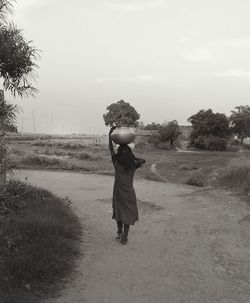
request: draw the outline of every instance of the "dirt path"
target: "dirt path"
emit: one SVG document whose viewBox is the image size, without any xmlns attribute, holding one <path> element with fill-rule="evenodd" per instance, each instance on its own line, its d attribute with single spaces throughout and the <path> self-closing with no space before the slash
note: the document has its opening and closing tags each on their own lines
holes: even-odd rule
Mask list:
<svg viewBox="0 0 250 303">
<path fill-rule="evenodd" d="M 200 191 L 192 187 L 135 179 L 135 186 L 139 202 L 140 220 L 131 230 L 128 244 L 124 246 L 115 240 L 116 230 L 115 223 L 111 218 L 111 198 L 113 182 L 113 177 L 94 175 L 39 171 L 19 171 L 15 174 L 22 179 L 27 176 L 31 183 L 48 189 L 62 196 L 68 195 L 73 203 L 73 207 L 85 225 L 85 233 L 82 247 L 85 252 L 84 257 L 79 261 L 75 277 L 60 294 L 57 298 L 50 299 L 46 303 L 147 303 L 250 303 L 250 210 L 247 205 L 228 193 L 216 190 Z"/>
</svg>

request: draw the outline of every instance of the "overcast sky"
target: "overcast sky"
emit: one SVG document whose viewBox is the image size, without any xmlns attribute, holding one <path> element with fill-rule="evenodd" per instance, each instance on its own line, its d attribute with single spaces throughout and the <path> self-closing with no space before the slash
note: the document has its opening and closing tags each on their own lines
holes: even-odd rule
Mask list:
<svg viewBox="0 0 250 303">
<path fill-rule="evenodd" d="M 18 121 L 19 129 L 23 118 L 24 131 L 32 131 L 32 111 L 34 111 L 37 132 L 67 133 L 71 132 L 101 134 L 107 132 L 102 116 L 108 105 L 121 99 L 131 103 L 141 115 L 141 120 L 148 124 L 153 121 L 161 123 L 175 119 L 182 125 L 187 123 L 187 118 L 198 110 L 211 108 L 216 112 L 223 112 L 228 115 L 235 106 L 249 104 L 250 98 L 250 0 L 92 0 L 18 0 L 15 6 L 15 14 L 12 18 L 19 27 L 23 28 L 25 37 L 34 41 L 34 45 L 42 51 L 37 87 L 40 91 L 36 98 L 14 99 L 23 108 Z M 9 101 L 14 98 L 7 95 Z"/>
</svg>

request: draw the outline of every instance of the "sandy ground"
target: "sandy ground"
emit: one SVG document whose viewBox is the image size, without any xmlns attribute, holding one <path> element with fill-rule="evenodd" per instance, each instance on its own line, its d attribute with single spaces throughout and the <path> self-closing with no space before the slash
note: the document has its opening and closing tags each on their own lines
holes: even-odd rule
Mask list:
<svg viewBox="0 0 250 303">
<path fill-rule="evenodd" d="M 73 207 L 84 224 L 84 235 L 82 245 L 84 256 L 78 261 L 76 273 L 72 279 L 56 298 L 48 299 L 45 303 L 147 303 L 244 303 L 250 303 L 250 210 L 246 204 L 230 193 L 218 190 L 199 190 L 195 187 L 162 183 L 139 179 L 135 179 L 135 188 L 137 193 L 140 215 L 140 220 L 130 231 L 128 244 L 124 246 L 115 240 L 116 232 L 115 222 L 111 219 L 112 211 L 111 201 L 113 181 L 113 177 L 97 175 L 88 175 L 73 173 L 37 171 L 17 171 L 16 176 L 23 179 L 27 176 L 31 183 L 48 189 L 61 196 L 69 196 L 73 203 Z"/>
</svg>

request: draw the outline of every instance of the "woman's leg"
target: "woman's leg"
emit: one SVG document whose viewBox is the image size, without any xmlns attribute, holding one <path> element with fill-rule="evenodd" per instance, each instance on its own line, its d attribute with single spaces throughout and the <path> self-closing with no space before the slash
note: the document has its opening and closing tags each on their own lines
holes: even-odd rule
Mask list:
<svg viewBox="0 0 250 303">
<path fill-rule="evenodd" d="M 121 242 L 122 244 L 126 244 L 127 242 L 128 234 L 130 226 L 131 225 L 128 225 L 124 223 L 124 231 L 122 235 Z"/>
<path fill-rule="evenodd" d="M 118 238 L 117 236 L 118 240 L 121 236 L 123 232 L 123 222 L 121 221 L 117 221 L 117 225 L 118 231 L 117 230 Z"/>
</svg>

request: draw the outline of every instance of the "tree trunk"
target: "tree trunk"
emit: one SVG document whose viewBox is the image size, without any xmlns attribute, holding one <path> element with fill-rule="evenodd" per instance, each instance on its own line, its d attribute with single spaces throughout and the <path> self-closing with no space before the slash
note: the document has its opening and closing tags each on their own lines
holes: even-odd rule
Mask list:
<svg viewBox="0 0 250 303">
<path fill-rule="evenodd" d="M 244 133 L 243 135 L 242 133 L 241 138 L 240 144 L 242 145 L 244 140 Z"/>
<path fill-rule="evenodd" d="M 1 185 L 5 184 L 6 180 L 6 158 L 5 153 L 1 153 L 0 156 L 0 185 Z M 4 103 L 4 91 L 2 90 L 0 90 L 0 104 L 3 103 Z M 4 141 L 4 137 L 1 136 L 0 139 L 0 149 L 2 145 L 3 149 L 5 145 Z M 1 134 L 1 128 L 0 130 L 0 136 Z"/>
</svg>

